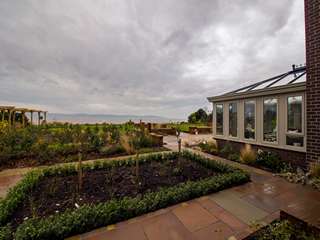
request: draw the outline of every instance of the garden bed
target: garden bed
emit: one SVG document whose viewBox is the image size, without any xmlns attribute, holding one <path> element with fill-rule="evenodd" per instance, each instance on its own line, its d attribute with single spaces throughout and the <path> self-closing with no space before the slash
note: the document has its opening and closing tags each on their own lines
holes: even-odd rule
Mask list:
<svg viewBox="0 0 320 240">
<path fill-rule="evenodd" d="M 6 169 L 19 168 L 28 167 L 47 166 L 56 164 L 61 163 L 67 163 L 74 162 L 78 161 L 78 150 L 70 152 L 64 152 L 57 154 L 52 154 L 47 157 L 46 156 L 46 160 L 39 160 L 39 158 L 35 156 L 30 156 L 26 157 L 26 156 L 20 158 L 14 157 L 1 161 L 0 167 L 0 171 Z M 105 151 L 98 151 L 96 150 L 88 151 L 82 154 L 82 158 L 86 160 L 100 159 L 105 158 L 111 158 L 124 156 L 128 156 L 126 150 L 119 145 L 109 146 Z M 139 150 L 140 154 L 147 153 L 158 152 L 169 151 L 169 149 L 165 147 L 147 147 Z"/>
<path fill-rule="evenodd" d="M 98 161 L 94 163 L 83 164 L 83 175 L 80 189 L 77 167 L 73 164 L 56 167 L 48 167 L 28 173 L 24 179 L 16 186 L 0 204 L 0 223 L 3 228 L 0 231 L 0 240 L 2 235 L 9 239 L 13 238 L 12 233 L 16 239 L 60 239 L 120 221 L 174 204 L 217 191 L 249 181 L 249 175 L 241 170 L 194 155 L 185 151 L 180 157 L 178 153 L 154 154 L 140 157 L 138 161 L 138 176 L 136 159 L 129 159 L 125 161 Z"/>
<path fill-rule="evenodd" d="M 277 220 L 247 237 L 245 240 L 316 240 L 320 239 L 320 235 L 315 232 L 313 232 L 297 223 L 293 223 L 287 220 Z"/>
</svg>

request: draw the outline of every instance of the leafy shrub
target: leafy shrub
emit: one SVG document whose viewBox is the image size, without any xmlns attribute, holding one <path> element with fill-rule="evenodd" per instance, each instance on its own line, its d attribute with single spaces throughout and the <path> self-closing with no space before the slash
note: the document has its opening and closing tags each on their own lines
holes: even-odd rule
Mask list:
<svg viewBox="0 0 320 240">
<path fill-rule="evenodd" d="M 295 239 L 304 240 L 314 240 L 319 239 L 319 236 L 317 236 L 310 231 L 306 231 L 303 227 L 298 224 L 293 224 L 287 220 L 282 220 L 284 221 L 277 221 L 269 225 L 259 234 L 258 235 L 255 239 L 260 240 L 291 240 Z"/>
<path fill-rule="evenodd" d="M 201 149 L 203 151 L 210 154 L 214 154 L 214 155 L 218 153 L 218 150 L 217 145 L 215 141 L 202 141 L 199 145 L 199 146 Z"/>
<path fill-rule="evenodd" d="M 275 172 L 279 172 L 285 167 L 285 163 L 282 161 L 281 160 L 279 155 L 275 153 L 267 151 L 258 150 L 257 158 L 256 160 L 256 164 L 270 169 L 271 170 Z"/>
<path fill-rule="evenodd" d="M 239 162 L 240 160 L 240 155 L 237 153 L 231 153 L 233 154 L 229 154 L 228 158 L 229 160 Z"/>
<path fill-rule="evenodd" d="M 232 145 L 228 142 L 226 142 L 220 152 L 223 157 L 228 157 L 229 155 L 234 153 L 234 151 Z"/>
<path fill-rule="evenodd" d="M 100 148 L 100 150 L 99 150 L 101 154 L 107 156 L 111 156 L 118 155 L 126 153 L 126 151 L 122 145 L 118 144 L 116 145 L 108 146 Z"/>
<path fill-rule="evenodd" d="M 256 162 L 256 154 L 254 150 L 252 148 L 250 144 L 246 144 L 244 148 L 240 151 L 240 161 L 245 164 L 252 165 Z"/>
</svg>

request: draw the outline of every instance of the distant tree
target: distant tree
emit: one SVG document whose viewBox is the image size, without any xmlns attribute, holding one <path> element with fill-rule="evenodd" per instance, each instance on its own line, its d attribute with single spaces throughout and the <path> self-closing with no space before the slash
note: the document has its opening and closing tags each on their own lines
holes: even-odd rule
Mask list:
<svg viewBox="0 0 320 240">
<path fill-rule="evenodd" d="M 191 113 L 188 118 L 188 122 L 191 123 L 196 123 L 197 122 L 196 115 L 195 113 Z"/>
<path fill-rule="evenodd" d="M 188 122 L 191 123 L 206 123 L 208 120 L 208 116 L 206 112 L 207 111 L 205 111 L 201 108 L 199 109 L 195 112 L 190 114 L 188 118 Z"/>
</svg>

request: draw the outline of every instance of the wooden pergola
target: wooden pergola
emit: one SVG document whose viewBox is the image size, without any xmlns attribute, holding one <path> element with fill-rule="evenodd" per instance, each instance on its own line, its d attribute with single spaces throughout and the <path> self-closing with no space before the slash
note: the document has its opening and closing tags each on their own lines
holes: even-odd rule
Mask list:
<svg viewBox="0 0 320 240">
<path fill-rule="evenodd" d="M 16 120 L 16 116 L 15 118 L 17 111 L 18 113 L 20 112 L 21 113 L 22 121 L 22 126 L 25 127 L 27 118 L 25 114 L 28 113 L 30 113 L 30 124 L 33 125 L 33 113 L 39 114 L 38 115 L 38 122 L 37 124 L 39 125 L 43 123 L 45 124 L 47 119 L 47 111 L 38 110 L 34 109 L 22 108 L 17 108 L 13 106 L 0 106 L 0 111 L 2 116 L 0 120 L 1 121 L 7 121 L 9 124 L 9 126 L 15 126 Z M 41 121 L 42 119 L 42 123 Z"/>
</svg>

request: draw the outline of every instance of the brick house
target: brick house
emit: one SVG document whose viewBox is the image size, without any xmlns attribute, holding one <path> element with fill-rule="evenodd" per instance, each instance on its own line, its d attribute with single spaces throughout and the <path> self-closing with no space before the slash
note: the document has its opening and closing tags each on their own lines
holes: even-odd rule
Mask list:
<svg viewBox="0 0 320 240">
<path fill-rule="evenodd" d="M 294 66 L 289 71 L 245 87 L 217 96 L 207 98 L 213 105 L 213 134 L 220 148 L 227 142 L 232 145 L 235 150 L 239 150 L 246 144 L 251 144 L 255 149 L 259 149 L 277 152 L 283 160 L 288 161 L 295 165 L 306 167 L 308 162 L 316 161 L 320 161 L 320 0 L 305 0 L 306 46 L 307 66 Z"/>
</svg>

